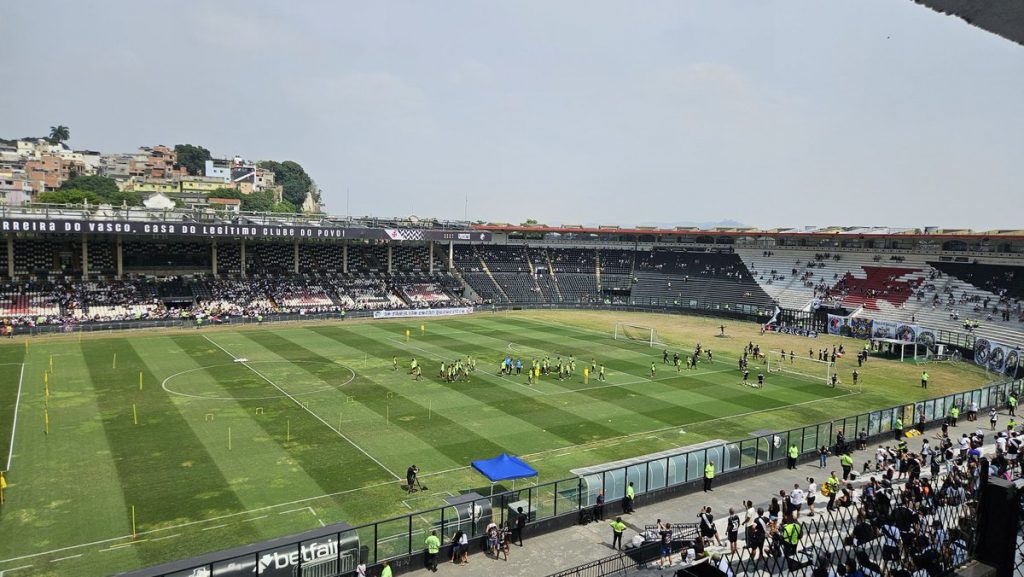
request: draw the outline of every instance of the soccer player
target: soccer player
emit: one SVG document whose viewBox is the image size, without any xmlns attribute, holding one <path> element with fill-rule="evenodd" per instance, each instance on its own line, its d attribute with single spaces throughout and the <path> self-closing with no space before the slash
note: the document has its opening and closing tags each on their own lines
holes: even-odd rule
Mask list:
<svg viewBox="0 0 1024 577">
<path fill-rule="evenodd" d="M 398 361 L 397 356 L 394 356 L 393 359 L 393 371 L 397 371 L 398 369 Z"/>
<path fill-rule="evenodd" d="M 601 363 L 599 370 L 599 381 L 605 381 L 606 377 L 605 366 Z"/>
<path fill-rule="evenodd" d="M 757 375 L 758 383 L 758 388 L 763 388 L 764 380 L 765 376 L 763 372 L 759 372 L 758 377 Z"/>
<path fill-rule="evenodd" d="M 859 377 L 859 374 L 857 370 L 854 370 L 852 374 L 852 381 L 854 385 L 857 385 Z"/>
<path fill-rule="evenodd" d="M 668 356 L 669 358 L 668 352 L 667 350 L 663 350 L 663 364 L 668 364 Z"/>
<path fill-rule="evenodd" d="M 744 369 L 743 374 L 743 384 L 748 384 L 749 375 L 749 371 L 748 369 Z"/>
<path fill-rule="evenodd" d="M 652 361 L 651 368 L 651 378 L 653 379 L 656 375 L 656 364 L 653 362 Z"/>
</svg>

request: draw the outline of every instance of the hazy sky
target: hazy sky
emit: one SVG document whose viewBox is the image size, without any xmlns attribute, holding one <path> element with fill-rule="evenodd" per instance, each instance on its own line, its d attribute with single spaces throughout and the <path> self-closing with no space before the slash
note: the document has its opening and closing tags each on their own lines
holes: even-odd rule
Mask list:
<svg viewBox="0 0 1024 577">
<path fill-rule="evenodd" d="M 108 152 L 133 150 L 140 145 L 195 143 L 221 155 L 299 161 L 322 188 L 329 212 L 345 215 L 347 189 L 353 215 L 463 217 L 467 195 L 470 219 L 513 222 L 619 223 L 734 220 L 757 226 L 830 224 L 1020 228 L 1024 177 L 1024 48 L 907 0 L 635 2 L 580 1 L 236 2 L 52 1 L 6 2 L 0 14 L 0 137 L 42 135 L 55 123 L 71 127 L 71 146 Z"/>
</svg>

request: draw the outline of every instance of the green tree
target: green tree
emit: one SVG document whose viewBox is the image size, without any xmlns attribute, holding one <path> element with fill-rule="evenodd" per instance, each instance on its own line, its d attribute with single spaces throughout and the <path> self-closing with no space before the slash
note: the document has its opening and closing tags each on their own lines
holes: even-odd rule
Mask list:
<svg viewBox="0 0 1024 577">
<path fill-rule="evenodd" d="M 50 133 L 47 139 L 51 144 L 58 144 L 69 140 L 70 136 L 69 127 L 62 125 L 50 126 Z"/>
<path fill-rule="evenodd" d="M 284 200 L 273 205 L 272 211 L 276 213 L 294 213 L 298 212 L 296 206 L 290 202 Z"/>
<path fill-rule="evenodd" d="M 242 195 L 241 209 L 246 211 L 257 212 L 269 212 L 273 211 L 274 205 L 274 198 L 272 193 L 267 190 L 262 192 L 256 192 L 246 195 Z"/>
<path fill-rule="evenodd" d="M 260 167 L 273 172 L 275 176 L 275 183 L 282 186 L 284 199 L 296 206 L 301 206 L 307 193 L 311 189 L 313 182 L 301 165 L 293 161 L 278 162 L 274 161 L 265 161 L 260 163 Z"/>
<path fill-rule="evenodd" d="M 142 205 L 142 198 L 139 192 L 131 191 L 117 191 L 109 196 L 106 201 L 113 205 L 118 206 L 125 204 L 129 206 L 138 206 Z"/>
<path fill-rule="evenodd" d="M 39 203 L 66 204 L 82 204 L 86 201 L 94 205 L 106 202 L 106 199 L 90 191 L 75 189 L 61 189 L 61 190 L 45 192 L 36 195 L 34 202 Z"/>
<path fill-rule="evenodd" d="M 196 176 L 203 175 L 205 171 L 205 162 L 211 158 L 210 151 L 201 146 L 188 144 L 175 145 L 174 149 L 177 155 L 178 164 L 184 167 L 189 175 Z"/>
<path fill-rule="evenodd" d="M 101 176 L 91 175 L 84 176 L 80 175 L 69 179 L 62 184 L 61 189 L 65 190 L 78 189 L 92 192 L 103 197 L 109 197 L 118 192 L 117 182 L 113 179 Z"/>
</svg>

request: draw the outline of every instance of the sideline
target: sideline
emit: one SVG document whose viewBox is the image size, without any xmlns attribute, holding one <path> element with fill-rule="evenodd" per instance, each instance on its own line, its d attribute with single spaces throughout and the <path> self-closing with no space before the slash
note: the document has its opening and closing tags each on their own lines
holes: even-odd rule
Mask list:
<svg viewBox="0 0 1024 577">
<path fill-rule="evenodd" d="M 16 401 L 12 423 L 11 436 L 7 461 L 4 471 L 9 473 L 13 456 L 18 414 L 22 389 L 25 366 L 24 361 L 21 365 Z"/>
</svg>

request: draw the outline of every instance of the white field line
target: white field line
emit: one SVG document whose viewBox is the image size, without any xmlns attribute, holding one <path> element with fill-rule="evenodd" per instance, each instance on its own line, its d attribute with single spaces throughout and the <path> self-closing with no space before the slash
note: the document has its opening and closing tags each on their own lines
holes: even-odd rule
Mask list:
<svg viewBox="0 0 1024 577">
<path fill-rule="evenodd" d="M 63 557 L 56 559 L 50 560 L 50 563 L 56 563 L 65 560 L 77 558 L 82 556 L 84 554 L 76 554 L 78 555 L 74 555 Z"/>
<path fill-rule="evenodd" d="M 363 454 L 370 459 L 397 480 L 402 478 L 353 441 L 338 429 L 329 423 L 289 393 L 259 371 L 251 366 L 248 362 L 240 361 L 240 364 L 247 367 L 258 376 L 283 394 L 304 410 L 342 438 Z M 211 339 L 207 335 L 203 335 L 205 339 L 229 356 L 236 360 L 240 358 L 231 353 Z"/>
<path fill-rule="evenodd" d="M 0 570 L 0 577 L 4 577 L 7 573 L 24 569 L 32 568 L 34 565 L 25 565 L 21 566 L 2 570 Z"/>
<path fill-rule="evenodd" d="M 12 424 L 11 436 L 7 462 L 4 470 L 9 471 L 11 466 L 11 462 L 13 455 L 18 414 L 24 374 L 25 364 L 21 363 L 17 395 Z"/>
<path fill-rule="evenodd" d="M 136 536 L 141 536 L 181 529 L 205 523 L 214 522 L 263 511 L 339 496 L 382 486 L 391 485 L 394 481 L 387 481 L 357 488 L 305 498 L 289 502 L 280 503 L 257 508 L 208 518 L 139 532 Z M 132 538 L 131 534 L 67 546 L 6 559 L 0 559 L 0 564 L 52 554 L 84 547 L 99 545 Z M 132 543 L 125 543 L 120 546 L 126 546 Z M 460 469 L 467 469 L 470 467 L 463 467 Z M 228 526 L 225 524 L 218 527 Z M 450 472 L 456 469 L 445 471 Z M 420 475 L 424 477 L 429 475 Z"/>
<path fill-rule="evenodd" d="M 392 484 L 392 480 L 357 488 L 300 499 L 214 517 L 140 532 L 138 536 L 176 530 L 204 523 L 213 522 L 248 514 L 340 496 Z M 91 546 L 99 545 L 132 538 L 130 534 L 91 542 L 78 544 L 0 560 L 0 564 L 8 563 Z M 676 429 L 678 427 L 666 427 L 661 429 L 640 432 L 583 444 L 555 448 L 523 456 L 524 458 L 538 456 L 553 452 L 627 439 L 635 436 L 644 435 Z M 729 418 L 752 415 L 761 412 L 767 412 L 777 409 L 766 409 L 759 411 L 753 411 L 740 415 L 732 415 L 689 424 L 686 426 L 717 421 Z M 421 474 L 421 478 L 431 477 L 468 469 L 468 465 L 431 473 Z M 836 399 L 861 393 L 852 392 L 839 396 L 812 400 L 788 406 L 806 405 L 830 399 Z M 26 566 L 3 570 L 8 572 L 33 566 Z M 0 571 L 0 577 L 3 577 L 3 571 Z M 227 526 L 226 524 L 215 528 Z"/>
<path fill-rule="evenodd" d="M 204 531 L 212 530 L 220 528 L 226 527 L 230 524 L 218 524 L 220 525 L 216 525 L 202 528 L 201 530 Z"/>
<path fill-rule="evenodd" d="M 176 533 L 176 534 L 169 535 L 161 537 L 150 539 L 151 542 L 162 541 L 160 540 L 165 540 L 177 537 L 181 535 L 180 533 Z"/>
<path fill-rule="evenodd" d="M 137 533 L 140 536 L 180 529 L 204 523 L 213 522 L 262 511 L 321 500 L 362 491 L 392 484 L 391 480 L 357 488 L 314 496 L 257 508 L 150 530 Z M 576 445 L 558 447 L 522 456 L 527 457 L 541 456 L 549 453 L 627 439 L 638 436 L 678 429 L 677 425 L 629 434 Z M 42 556 L 85 547 L 104 544 L 120 540 L 133 538 L 131 534 L 78 544 L 0 560 L 1 564 Z M 688 426 L 713 422 L 731 418 L 746 416 L 793 406 L 806 405 L 832 399 L 836 399 L 863 393 L 854 391 L 834 397 L 815 399 L 782 407 L 750 412 L 738 415 L 732 415 L 686 424 Z M 432 477 L 469 469 L 468 465 L 435 472 L 420 474 L 420 478 Z M 32 567 L 32 564 L 0 571 L 0 577 L 3 577 L 3 571 L 12 571 Z M 534 319 L 528 319 L 534 322 L 563 327 Z M 578 332 L 588 332 L 587 329 L 571 327 Z M 598 331 L 588 331 L 597 334 L 605 334 Z"/>
</svg>

